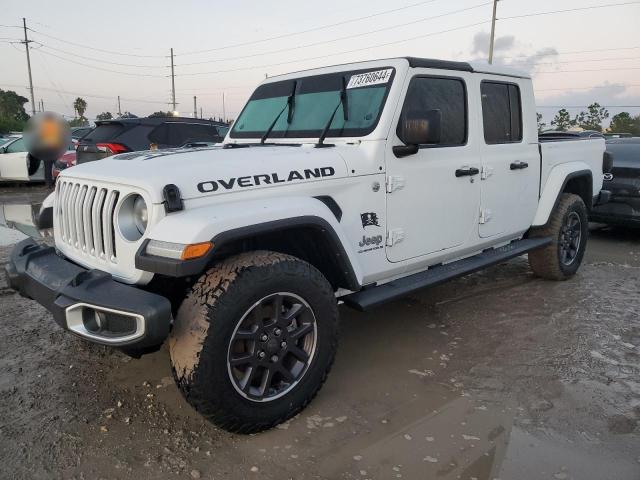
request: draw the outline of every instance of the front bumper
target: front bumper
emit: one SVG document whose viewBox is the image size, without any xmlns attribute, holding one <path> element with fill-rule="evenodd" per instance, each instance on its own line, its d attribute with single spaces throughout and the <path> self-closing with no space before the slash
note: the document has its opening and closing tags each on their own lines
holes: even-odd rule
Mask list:
<svg viewBox="0 0 640 480">
<path fill-rule="evenodd" d="M 8 285 L 23 295 L 38 302 L 52 313 L 55 321 L 62 327 L 93 342 L 113 346 L 141 349 L 160 345 L 168 335 L 172 318 L 170 302 L 166 298 L 114 280 L 109 273 L 98 270 L 88 270 L 60 257 L 53 248 L 38 244 L 32 239 L 27 239 L 16 245 L 5 269 Z"/>
</svg>

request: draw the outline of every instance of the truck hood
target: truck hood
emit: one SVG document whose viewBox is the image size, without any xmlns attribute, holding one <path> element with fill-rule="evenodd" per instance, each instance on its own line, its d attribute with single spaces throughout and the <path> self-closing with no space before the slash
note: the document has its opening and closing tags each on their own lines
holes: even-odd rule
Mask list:
<svg viewBox="0 0 640 480">
<path fill-rule="evenodd" d="M 162 191 L 166 184 L 177 185 L 184 200 L 211 195 L 218 195 L 240 191 L 281 186 L 298 183 L 345 177 L 348 173 L 345 162 L 338 152 L 338 147 L 314 148 L 310 145 L 294 146 L 277 146 L 269 145 L 225 149 L 217 147 L 196 150 L 190 149 L 136 152 L 121 154 L 101 160 L 75 166 L 62 172 L 61 179 L 83 179 L 100 183 L 118 184 L 141 188 L 151 196 L 153 203 L 163 202 Z"/>
</svg>

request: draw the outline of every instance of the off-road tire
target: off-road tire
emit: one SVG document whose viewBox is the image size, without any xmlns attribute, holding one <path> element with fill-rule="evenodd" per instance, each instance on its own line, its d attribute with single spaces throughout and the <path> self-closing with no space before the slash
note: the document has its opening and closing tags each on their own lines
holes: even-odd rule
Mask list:
<svg viewBox="0 0 640 480">
<path fill-rule="evenodd" d="M 326 379 L 334 360 L 338 339 L 338 311 L 333 289 L 327 280 L 315 267 L 293 256 L 267 251 L 254 251 L 233 256 L 220 262 L 199 278 L 180 307 L 169 340 L 172 368 L 177 385 L 188 402 L 201 414 L 216 425 L 228 431 L 249 434 L 269 429 L 298 414 L 315 396 Z M 233 385 L 227 366 L 227 356 L 230 342 L 240 319 L 261 298 L 276 292 L 290 292 L 304 299 L 315 315 L 317 328 L 315 353 L 304 374 L 293 388 L 281 397 L 267 402 L 256 402 L 242 396 Z"/>
<path fill-rule="evenodd" d="M 528 256 L 530 267 L 537 276 L 552 280 L 565 280 L 575 275 L 583 259 L 588 237 L 588 211 L 581 197 L 575 194 L 563 193 L 551 214 L 549 220 L 545 226 L 532 229 L 530 237 L 552 237 L 553 241 L 546 247 L 529 252 Z M 581 233 L 580 243 L 574 260 L 568 266 L 561 261 L 561 239 L 563 228 L 572 212 L 579 216 Z"/>
</svg>

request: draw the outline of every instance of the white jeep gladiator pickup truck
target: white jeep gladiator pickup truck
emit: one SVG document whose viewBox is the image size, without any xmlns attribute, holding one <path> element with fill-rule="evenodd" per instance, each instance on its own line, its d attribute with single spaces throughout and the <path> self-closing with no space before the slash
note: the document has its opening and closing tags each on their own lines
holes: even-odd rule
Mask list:
<svg viewBox="0 0 640 480">
<path fill-rule="evenodd" d="M 181 391 L 195 409 L 223 429 L 247 433 L 267 429 L 297 414 L 311 401 L 328 375 L 338 345 L 338 303 L 364 311 L 418 290 L 528 252 L 531 269 L 543 278 L 563 281 L 576 273 L 586 248 L 588 210 L 608 196 L 601 191 L 604 165 L 604 139 L 538 139 L 532 81 L 527 75 L 497 67 L 417 58 L 397 58 L 327 67 L 269 78 L 256 88 L 220 148 L 126 153 L 64 171 L 57 182 L 53 204 L 54 249 L 27 239 L 15 247 L 6 269 L 9 285 L 48 308 L 60 326 L 93 342 L 118 347 L 135 356 L 168 342 L 174 376 Z"/>
</svg>

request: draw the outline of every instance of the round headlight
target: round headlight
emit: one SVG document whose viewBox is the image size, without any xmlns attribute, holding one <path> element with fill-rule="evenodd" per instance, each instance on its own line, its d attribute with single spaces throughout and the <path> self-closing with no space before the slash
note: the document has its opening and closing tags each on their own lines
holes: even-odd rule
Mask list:
<svg viewBox="0 0 640 480">
<path fill-rule="evenodd" d="M 134 201 L 133 208 L 134 223 L 136 227 L 141 235 L 146 231 L 148 220 L 148 212 L 146 203 L 143 198 L 144 197 L 137 195 Z"/>
</svg>

